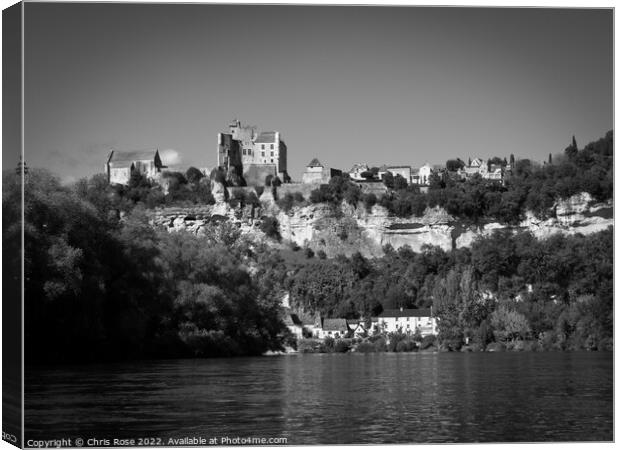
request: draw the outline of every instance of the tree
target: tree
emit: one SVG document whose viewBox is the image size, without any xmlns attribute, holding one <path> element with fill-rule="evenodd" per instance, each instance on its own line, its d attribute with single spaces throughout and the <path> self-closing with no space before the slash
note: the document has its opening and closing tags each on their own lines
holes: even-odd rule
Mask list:
<svg viewBox="0 0 620 450">
<path fill-rule="evenodd" d="M 185 176 L 188 182 L 192 184 L 196 184 L 200 182 L 200 181 L 204 176 L 202 172 L 198 169 L 197 168 L 193 166 L 187 169 Z"/>
<path fill-rule="evenodd" d="M 495 336 L 497 341 L 504 342 L 509 340 L 524 339 L 526 338 L 531 330 L 528 322 L 525 316 L 503 305 L 502 305 L 492 312 L 490 317 Z"/>
<path fill-rule="evenodd" d="M 382 179 L 384 183 L 387 188 L 392 189 L 394 188 L 394 177 L 392 173 L 391 172 L 387 172 L 382 175 Z"/>
<path fill-rule="evenodd" d="M 397 174 L 394 178 L 394 188 L 395 190 L 399 190 L 406 189 L 408 185 L 407 180 L 399 174 Z"/>
<path fill-rule="evenodd" d="M 446 161 L 446 168 L 448 171 L 455 172 L 461 169 L 465 166 L 465 163 L 459 158 L 455 159 L 450 159 Z"/>
<path fill-rule="evenodd" d="M 445 184 L 442 177 L 436 172 L 435 171 L 430 174 L 428 182 L 430 191 L 431 190 L 437 190 L 445 188 Z"/>
<path fill-rule="evenodd" d="M 570 161 L 576 157 L 578 153 L 578 149 L 576 141 L 574 134 L 572 138 L 572 143 L 565 149 L 565 153 L 567 157 L 568 157 Z"/>
<path fill-rule="evenodd" d="M 372 171 L 368 170 L 370 171 L 365 171 L 360 174 L 361 177 L 368 181 L 369 181 L 375 178 L 375 174 Z"/>
</svg>

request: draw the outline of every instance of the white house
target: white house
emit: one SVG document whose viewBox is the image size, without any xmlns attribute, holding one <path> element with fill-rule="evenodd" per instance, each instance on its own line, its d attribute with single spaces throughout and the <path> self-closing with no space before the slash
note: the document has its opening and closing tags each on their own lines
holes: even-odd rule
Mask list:
<svg viewBox="0 0 620 450">
<path fill-rule="evenodd" d="M 424 186 L 428 185 L 430 176 L 433 172 L 433 167 L 427 163 L 418 169 L 413 171 L 411 178 L 412 183 Z"/>
<path fill-rule="evenodd" d="M 370 170 L 370 169 L 367 164 L 355 164 L 349 172 L 350 177 L 353 181 L 354 180 L 360 181 L 365 180 L 361 175 L 361 174 Z"/>
<path fill-rule="evenodd" d="M 317 337 L 323 339 L 327 337 L 338 338 L 344 338 L 350 330 L 346 319 L 342 318 L 335 318 L 329 319 L 325 318 L 327 319 L 322 319 L 322 323 L 321 328 L 317 330 Z"/>
<path fill-rule="evenodd" d="M 418 330 L 422 336 L 437 334 L 437 324 L 436 319 L 432 314 L 432 308 L 428 309 L 401 309 L 394 309 L 384 310 L 378 317 L 378 326 L 379 330 L 388 333 L 400 331 L 409 334 L 415 334 Z"/>
</svg>

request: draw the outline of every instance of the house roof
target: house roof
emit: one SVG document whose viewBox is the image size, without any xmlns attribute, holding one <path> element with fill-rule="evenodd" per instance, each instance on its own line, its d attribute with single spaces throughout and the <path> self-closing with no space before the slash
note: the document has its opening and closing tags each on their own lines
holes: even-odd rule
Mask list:
<svg viewBox="0 0 620 450">
<path fill-rule="evenodd" d="M 148 149 L 144 150 L 122 151 L 113 150 L 110 155 L 109 162 L 124 162 L 128 161 L 131 162 L 135 161 L 154 160 L 158 153 L 158 149 Z"/>
<path fill-rule="evenodd" d="M 307 326 L 315 326 L 316 322 L 316 320 L 312 319 L 307 319 L 307 318 L 302 320 L 302 325 Z"/>
<path fill-rule="evenodd" d="M 324 167 L 317 158 L 315 158 L 311 160 L 311 162 L 306 166 L 309 167 Z"/>
<path fill-rule="evenodd" d="M 333 319 L 327 319 L 327 318 L 323 320 L 323 325 L 322 327 L 324 331 L 347 331 L 348 327 L 346 319 L 341 319 L 337 318 Z"/>
<path fill-rule="evenodd" d="M 277 132 L 273 131 L 265 131 L 267 132 L 262 132 L 260 133 L 255 141 L 255 143 L 272 143 L 276 142 L 276 136 Z"/>
<path fill-rule="evenodd" d="M 379 316 L 383 318 L 390 317 L 431 317 L 431 309 L 423 309 L 388 309 L 383 311 Z"/>
</svg>

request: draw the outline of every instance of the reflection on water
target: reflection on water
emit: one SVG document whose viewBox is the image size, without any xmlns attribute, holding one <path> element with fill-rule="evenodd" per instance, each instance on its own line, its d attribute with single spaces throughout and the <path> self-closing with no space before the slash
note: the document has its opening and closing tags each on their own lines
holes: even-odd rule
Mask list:
<svg viewBox="0 0 620 450">
<path fill-rule="evenodd" d="M 182 360 L 30 369 L 26 370 L 26 439 L 48 439 L 58 437 L 136 438 L 141 437 L 287 437 L 289 444 L 385 443 L 613 440 L 613 353 L 381 354 L 332 354 L 230 359 Z"/>
</svg>

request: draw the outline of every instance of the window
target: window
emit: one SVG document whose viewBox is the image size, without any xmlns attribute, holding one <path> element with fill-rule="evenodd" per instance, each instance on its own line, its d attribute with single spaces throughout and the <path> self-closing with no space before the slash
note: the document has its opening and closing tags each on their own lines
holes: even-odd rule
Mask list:
<svg viewBox="0 0 620 450">
<path fill-rule="evenodd" d="M 271 157 L 271 163 L 275 162 L 274 161 L 273 157 L 272 159 Z"/>
<path fill-rule="evenodd" d="M 265 153 L 263 150 L 261 153 L 261 157 L 265 157 Z"/>
<path fill-rule="evenodd" d="M 271 144 L 270 147 L 273 151 L 274 148 L 274 144 Z"/>
<path fill-rule="evenodd" d="M 272 150 L 270 153 L 271 157 L 275 156 L 274 155 L 274 153 Z"/>
<path fill-rule="evenodd" d="M 265 149 L 265 145 L 263 143 L 261 146 L 262 151 L 263 150 Z"/>
<path fill-rule="evenodd" d="M 246 149 L 243 149 L 242 153 L 244 154 L 242 155 L 246 155 Z"/>
</svg>

